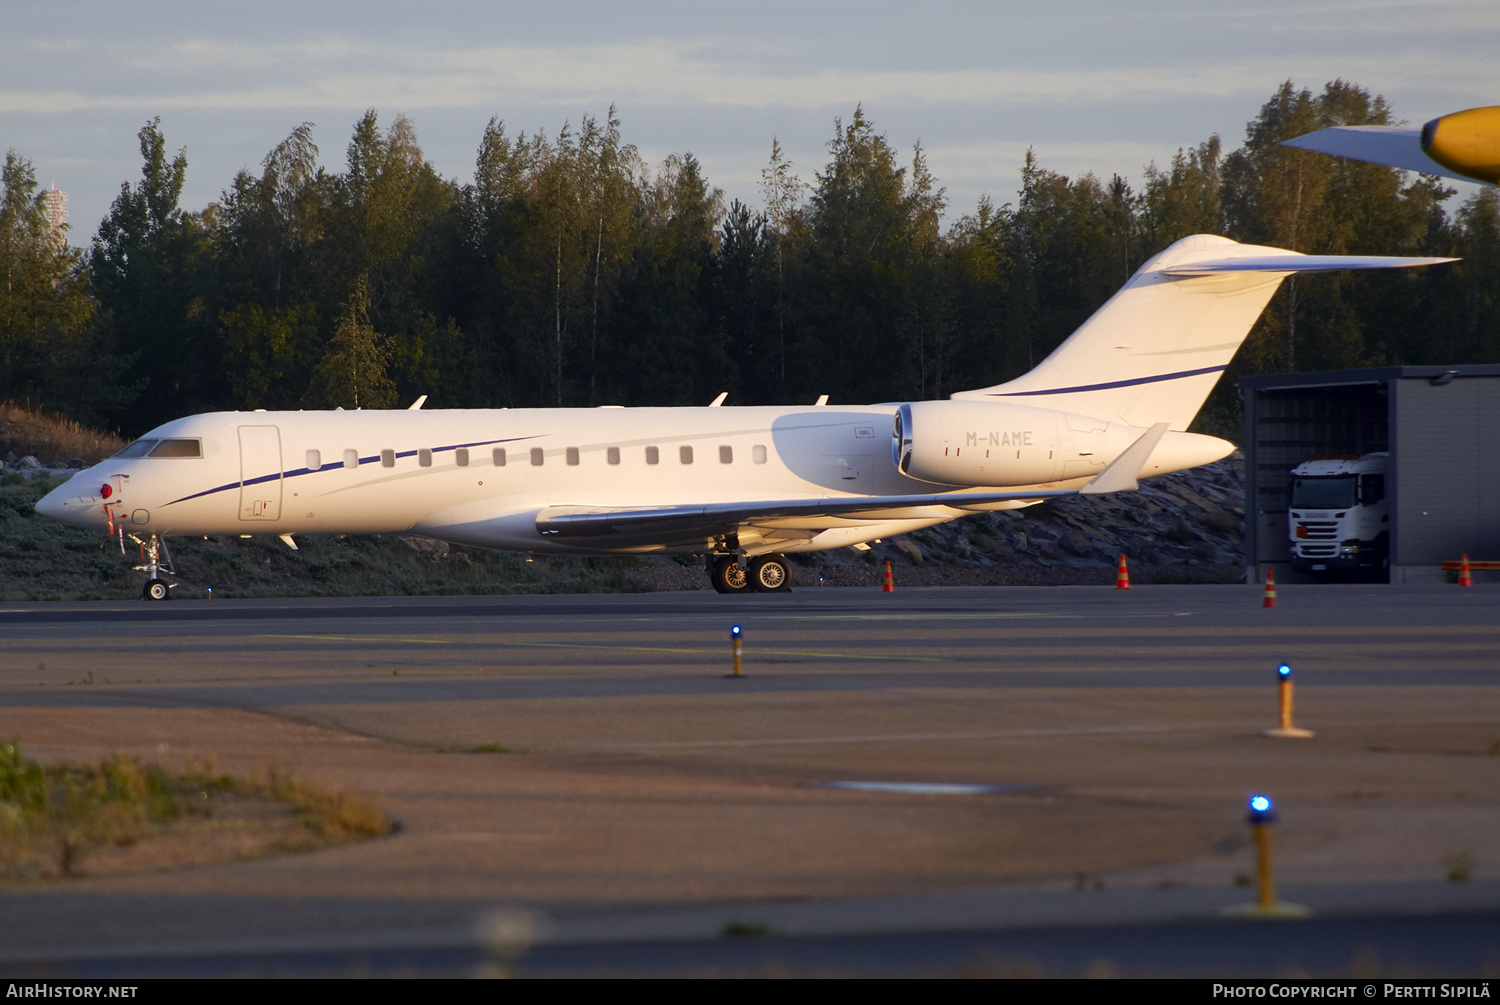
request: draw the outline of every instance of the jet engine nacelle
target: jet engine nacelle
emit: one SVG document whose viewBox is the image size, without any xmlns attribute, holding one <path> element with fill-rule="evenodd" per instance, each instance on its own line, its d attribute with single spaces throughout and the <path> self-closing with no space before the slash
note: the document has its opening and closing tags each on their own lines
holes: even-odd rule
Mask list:
<svg viewBox="0 0 1500 1005">
<path fill-rule="evenodd" d="M 1500 183 L 1500 105 L 1470 109 L 1443 116 L 1426 123 L 1421 133 L 1421 146 L 1429 157 L 1462 176 L 1479 179 L 1494 184 Z"/>
<path fill-rule="evenodd" d="M 905 403 L 897 409 L 893 427 L 892 460 L 899 470 L 910 477 L 937 484 L 956 486 L 1026 486 L 1094 477 L 1146 431 L 1078 414 L 1014 404 L 967 400 L 948 400 Z M 1232 443 L 1213 437 L 1182 432 L 1167 432 L 1140 473 L 1147 477 L 1219 460 L 1234 450 Z"/>
</svg>

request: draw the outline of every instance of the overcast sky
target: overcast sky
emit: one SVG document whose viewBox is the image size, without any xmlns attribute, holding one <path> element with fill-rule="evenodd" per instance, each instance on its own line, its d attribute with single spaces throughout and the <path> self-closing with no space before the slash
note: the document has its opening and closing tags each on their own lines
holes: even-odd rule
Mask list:
<svg viewBox="0 0 1500 1005">
<path fill-rule="evenodd" d="M 823 166 L 835 116 L 847 120 L 858 102 L 879 130 L 904 151 L 919 139 L 949 200 L 948 220 L 971 211 L 985 192 L 998 204 L 1013 200 L 1024 150 L 1033 146 L 1042 166 L 1071 175 L 1121 173 L 1138 185 L 1144 166 L 1219 132 L 1230 150 L 1242 141 L 1245 124 L 1284 79 L 1316 90 L 1339 76 L 1387 97 L 1400 117 L 1415 123 L 1461 108 L 1500 103 L 1500 4 L 1496 0 L 1155 2 L 883 3 L 550 2 L 294 3 L 219 4 L 57 1 L 8 5 L 0 41 L 0 146 L 32 160 L 43 187 L 52 182 L 68 193 L 73 243 L 86 244 L 121 186 L 141 174 L 136 131 L 157 115 L 171 151 L 186 147 L 189 164 L 183 207 L 201 210 L 302 121 L 313 121 L 324 165 L 340 171 L 352 125 L 367 107 L 412 119 L 426 155 L 442 175 L 467 182 L 484 124 L 495 115 L 516 131 L 556 133 L 563 124 L 617 105 L 625 138 L 652 164 L 673 152 L 696 154 L 713 184 L 758 208 L 758 178 L 776 136 L 804 180 Z"/>
</svg>

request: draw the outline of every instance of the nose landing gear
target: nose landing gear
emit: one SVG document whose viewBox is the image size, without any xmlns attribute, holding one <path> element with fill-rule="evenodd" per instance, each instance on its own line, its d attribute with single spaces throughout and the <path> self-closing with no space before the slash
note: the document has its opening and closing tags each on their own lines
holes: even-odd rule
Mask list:
<svg viewBox="0 0 1500 1005">
<path fill-rule="evenodd" d="M 163 574 L 175 577 L 176 573 L 166 542 L 153 533 L 146 541 L 131 534 L 130 536 L 141 548 L 142 564 L 134 566 L 134 570 L 146 572 L 148 578 L 143 586 L 142 593 L 143 599 L 149 601 L 165 601 L 171 598 L 171 587 L 176 585 L 161 578 Z"/>
</svg>

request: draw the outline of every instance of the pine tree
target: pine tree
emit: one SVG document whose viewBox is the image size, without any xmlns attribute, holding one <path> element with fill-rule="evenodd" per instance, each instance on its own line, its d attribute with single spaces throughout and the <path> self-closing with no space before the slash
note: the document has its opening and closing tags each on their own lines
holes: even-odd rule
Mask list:
<svg viewBox="0 0 1500 1005">
<path fill-rule="evenodd" d="M 361 273 L 352 285 L 349 297 L 340 314 L 335 333 L 314 373 L 312 393 L 314 400 L 328 407 L 367 408 L 391 408 L 396 402 L 396 387 L 387 372 L 391 352 L 386 337 L 375 331 L 369 319 L 369 294 L 367 277 Z"/>
</svg>

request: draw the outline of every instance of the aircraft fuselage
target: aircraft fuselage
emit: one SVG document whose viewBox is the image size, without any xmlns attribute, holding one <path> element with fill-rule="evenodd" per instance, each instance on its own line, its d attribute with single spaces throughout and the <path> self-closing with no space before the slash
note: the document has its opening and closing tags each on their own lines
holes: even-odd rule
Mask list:
<svg viewBox="0 0 1500 1005">
<path fill-rule="evenodd" d="M 77 474 L 38 505 L 39 511 L 75 525 L 158 535 L 418 533 L 459 543 L 530 552 L 602 553 L 712 550 L 716 540 L 699 532 L 646 540 L 622 536 L 556 539 L 537 529 L 537 514 L 561 507 L 678 507 L 757 500 L 870 498 L 870 513 L 768 519 L 739 535 L 746 550 L 806 551 L 842 546 L 938 523 L 977 509 L 1027 505 L 879 507 L 881 497 L 933 493 L 976 485 L 940 485 L 903 474 L 891 447 L 896 404 L 846 407 L 752 407 L 236 412 L 205 413 L 166 423 L 117 456 Z M 952 409 L 955 422 L 929 423 L 924 449 L 977 465 L 974 476 L 995 487 L 1066 489 L 1083 485 L 1141 432 L 1101 421 L 1069 422 L 1066 413 L 1015 405 L 935 402 Z M 1175 432 L 1158 447 L 1149 474 L 1192 466 L 1224 455 L 1224 441 Z"/>
</svg>

